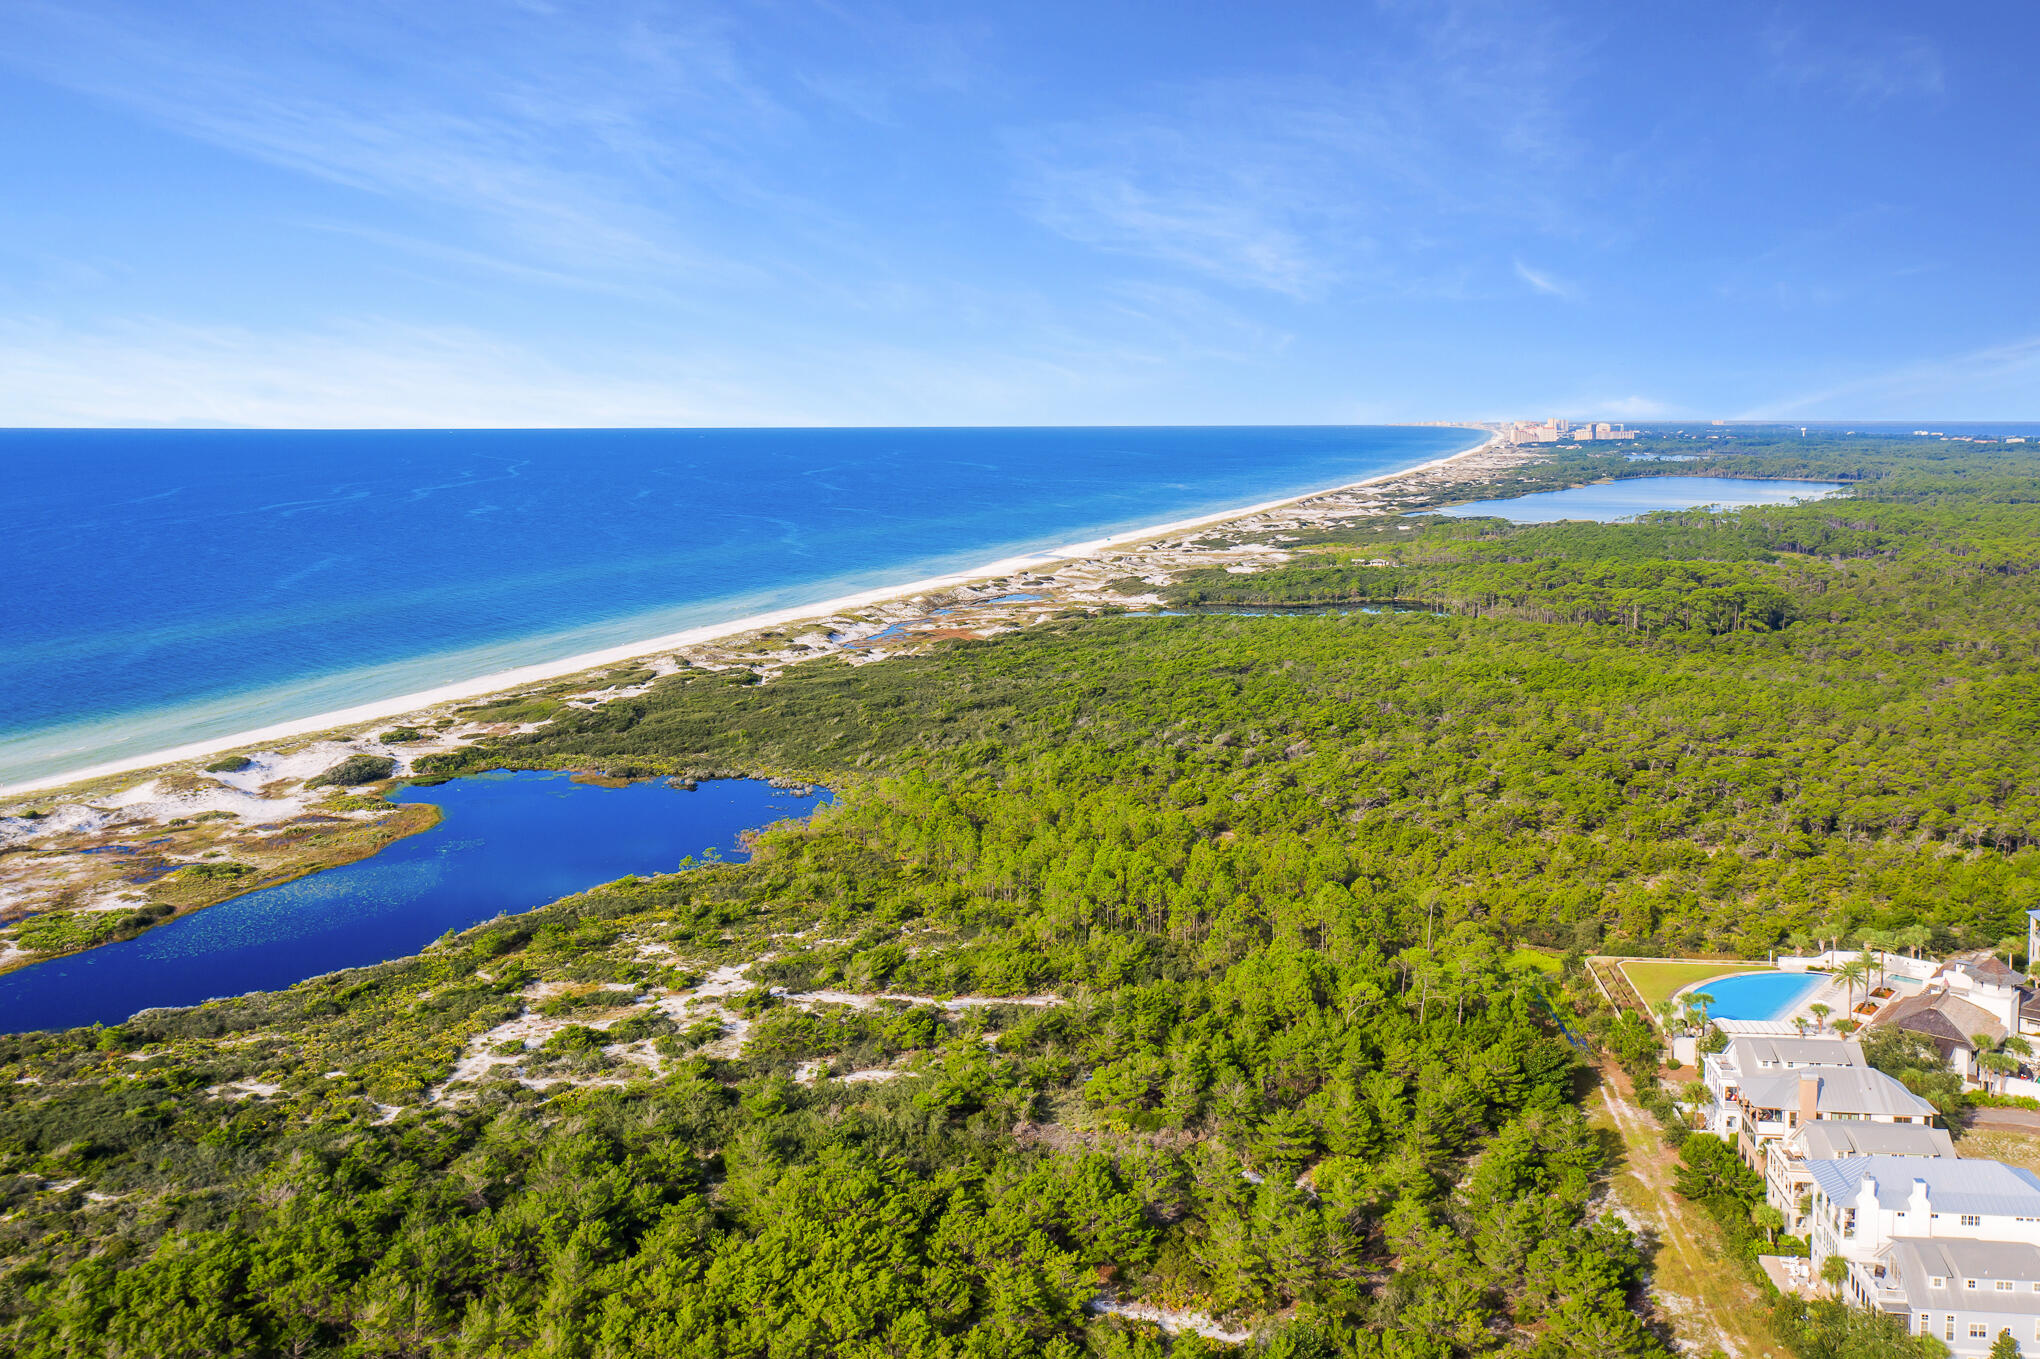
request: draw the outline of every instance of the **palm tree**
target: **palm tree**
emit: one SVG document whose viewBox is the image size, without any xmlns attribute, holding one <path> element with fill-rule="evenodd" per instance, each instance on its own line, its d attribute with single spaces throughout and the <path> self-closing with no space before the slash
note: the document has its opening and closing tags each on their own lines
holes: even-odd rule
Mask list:
<svg viewBox="0 0 2040 1359">
<path fill-rule="evenodd" d="M 1915 924 L 1904 929 L 1900 934 L 1902 943 L 1908 947 L 1913 957 L 1918 958 L 1920 949 L 1926 946 L 1932 939 L 1932 931 L 1927 926 Z"/>
<path fill-rule="evenodd" d="M 1671 996 L 1665 996 L 1657 1001 L 1653 1008 L 1664 1030 L 1669 1034 L 1679 1008 L 1678 1004 Z"/>
<path fill-rule="evenodd" d="M 1994 1093 L 2002 1094 L 2005 1078 L 2016 1073 L 2022 1064 L 2019 1058 L 2032 1055 L 2031 1045 L 2022 1037 L 2013 1034 L 2003 1040 L 1994 1042 L 1988 1035 L 1979 1034 L 1971 1037 L 1976 1049 L 1975 1066 L 1996 1077 Z M 1992 1083 L 1985 1081 L 1987 1089 Z"/>
<path fill-rule="evenodd" d="M 1869 966 L 1859 958 L 1839 966 L 1832 974 L 1835 980 L 1843 982 L 1847 988 L 1848 1008 L 1849 1013 L 1853 1014 L 1853 991 L 1855 986 L 1867 981 Z"/>
<path fill-rule="evenodd" d="M 1826 1026 L 1826 1018 L 1832 1011 L 1828 1005 L 1821 1003 L 1816 1003 L 1806 1007 L 1815 1016 L 1817 1025 L 1820 1029 L 1824 1030 Z"/>
<path fill-rule="evenodd" d="M 1890 933 L 1880 931 L 1866 931 L 1862 937 L 1862 943 L 1869 963 L 1876 971 L 1878 985 L 1882 985 L 1885 979 L 1884 955 L 1892 951 L 1895 941 Z"/>
<path fill-rule="evenodd" d="M 1707 1008 L 1714 1003 L 1716 998 L 1711 994 L 1703 992 L 1693 992 L 1688 994 L 1687 1001 L 1698 1013 L 1700 1026 L 1704 1028 L 1707 1022 Z"/>
<path fill-rule="evenodd" d="M 1798 1035 L 1803 1038 L 1805 1034 L 1805 1030 L 1807 1026 L 1807 1019 L 1802 1015 L 1795 1015 L 1791 1022 L 1795 1025 Z"/>
</svg>

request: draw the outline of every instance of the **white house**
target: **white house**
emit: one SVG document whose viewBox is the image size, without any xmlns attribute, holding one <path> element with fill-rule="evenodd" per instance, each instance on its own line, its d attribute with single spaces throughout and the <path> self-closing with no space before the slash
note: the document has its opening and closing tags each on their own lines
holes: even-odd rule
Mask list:
<svg viewBox="0 0 2040 1359">
<path fill-rule="evenodd" d="M 1886 1124 L 1931 1126 L 1938 1114 L 1934 1106 L 1889 1075 L 1867 1067 L 1804 1068 L 1744 1078 L 1734 1096 L 1738 1109 L 1737 1149 L 1747 1165 L 1762 1172 L 1769 1143 L 1808 1123 L 1829 1120 Z"/>
<path fill-rule="evenodd" d="M 1801 1201 L 1809 1201 L 1815 1184 L 1808 1163 L 1871 1156 L 1952 1159 L 1956 1156 L 1949 1132 L 1921 1124 L 1894 1124 L 1860 1121 L 1821 1120 L 1800 1124 L 1785 1136 L 1767 1144 L 1764 1168 L 1767 1201 L 1785 1215 L 1785 1229 L 1796 1234 L 1803 1233 L 1807 1214 L 1801 1211 Z"/>
<path fill-rule="evenodd" d="M 1860 1044 L 1837 1036 L 1802 1038 L 1745 1036 L 1733 1038 L 1723 1051 L 1702 1057 L 1702 1078 L 1710 1093 L 1708 1130 L 1718 1137 L 1735 1141 L 1742 1116 L 1737 1093 L 1748 1078 L 1810 1068 L 1868 1068 Z"/>
<path fill-rule="evenodd" d="M 1814 1183 L 1810 1215 L 1812 1264 L 1817 1272 L 1832 1254 L 1856 1263 L 1868 1263 L 1895 1240 L 1965 1241 L 2040 1246 L 2040 1180 L 2030 1172 L 1995 1161 L 1909 1157 L 1867 1156 L 1806 1162 Z"/>
<path fill-rule="evenodd" d="M 1984 1241 L 1900 1238 L 1879 1249 L 1868 1260 L 1851 1263 L 1842 1294 L 1854 1304 L 1899 1317 L 1908 1333 L 1940 1339 L 1957 1356 L 1984 1356 L 1999 1333 L 2008 1330 L 2026 1354 L 2040 1350 L 2040 1246 Z"/>
</svg>

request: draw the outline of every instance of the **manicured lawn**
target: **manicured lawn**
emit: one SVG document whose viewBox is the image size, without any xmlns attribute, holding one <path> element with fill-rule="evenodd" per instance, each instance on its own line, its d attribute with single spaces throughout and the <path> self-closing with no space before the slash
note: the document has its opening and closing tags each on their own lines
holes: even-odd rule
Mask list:
<svg viewBox="0 0 2040 1359">
<path fill-rule="evenodd" d="M 1718 962 L 1667 961 L 1634 961 L 1621 964 L 1621 968 L 1645 1004 L 1654 1007 L 1659 1001 L 1691 983 L 1728 975 L 1769 970 L 1760 966 Z"/>
</svg>

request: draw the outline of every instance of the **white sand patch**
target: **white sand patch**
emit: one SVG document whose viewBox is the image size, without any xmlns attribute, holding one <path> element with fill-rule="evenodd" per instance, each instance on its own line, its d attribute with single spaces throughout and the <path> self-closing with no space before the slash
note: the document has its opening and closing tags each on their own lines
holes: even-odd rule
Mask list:
<svg viewBox="0 0 2040 1359">
<path fill-rule="evenodd" d="M 608 983 L 598 988 L 618 994 L 617 1007 L 594 1018 L 588 1010 L 547 1017 L 533 1007 L 574 988 L 564 982 L 541 982 L 522 992 L 528 1007 L 520 1014 L 474 1037 L 443 1082 L 429 1090 L 425 1101 L 428 1105 L 449 1098 L 454 1086 L 478 1083 L 498 1067 L 513 1066 L 565 1028 L 578 1025 L 605 1032 L 641 1008 L 636 987 L 629 983 Z M 604 1046 L 603 1052 L 657 1072 L 662 1068 L 659 1059 L 646 1044 Z M 647 1002 L 676 1018 L 686 1014 L 686 999 L 677 993 L 648 997 Z M 580 1084 L 624 1084 L 613 1077 L 591 1082 L 568 1077 L 520 1078 L 521 1084 L 540 1089 L 564 1082 Z M 496 1050 L 514 1041 L 521 1046 L 514 1052 L 500 1052 Z"/>
<path fill-rule="evenodd" d="M 208 1087 L 205 1093 L 230 1100 L 243 1100 L 253 1098 L 270 1098 L 280 1094 L 283 1088 L 280 1084 L 244 1080 Z"/>
<path fill-rule="evenodd" d="M 145 904 L 147 900 L 145 893 L 130 888 L 116 887 L 69 908 L 79 912 L 103 912 L 133 909 L 136 905 Z"/>
<path fill-rule="evenodd" d="M 1230 1329 L 1206 1314 L 1186 1310 L 1168 1309 L 1144 1303 L 1123 1303 L 1102 1295 L 1086 1304 L 1086 1310 L 1099 1314 L 1108 1314 L 1156 1325 L 1166 1333 L 1175 1334 L 1193 1331 L 1205 1337 L 1233 1344 L 1242 1344 L 1253 1338 L 1251 1331 Z"/>
<path fill-rule="evenodd" d="M 50 810 L 47 815 L 38 818 L 16 817 L 0 817 L 0 846 L 11 846 L 35 839 L 76 833 L 87 834 L 95 833 L 109 822 L 112 814 L 103 809 L 82 803 L 68 803 Z"/>
</svg>

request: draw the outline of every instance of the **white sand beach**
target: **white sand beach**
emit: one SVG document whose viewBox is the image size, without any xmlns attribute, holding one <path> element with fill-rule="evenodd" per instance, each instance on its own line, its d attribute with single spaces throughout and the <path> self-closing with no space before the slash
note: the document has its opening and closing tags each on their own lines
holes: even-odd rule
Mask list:
<svg viewBox="0 0 2040 1359">
<path fill-rule="evenodd" d="M 1495 447 L 1500 435 L 1489 434 L 1482 442 L 1457 453 L 1393 473 L 1113 534 L 1038 552 L 996 559 L 958 572 L 870 589 L 818 603 L 744 616 L 650 638 L 488 674 L 427 689 L 85 767 L 0 788 L 0 797 L 56 789 L 259 745 L 345 729 L 397 717 L 451 701 L 472 699 L 739 634 L 787 625 L 954 588 L 977 581 L 1092 557 L 1101 552 L 1272 511 L 1319 497 L 1376 486 L 1443 468 Z"/>
</svg>

